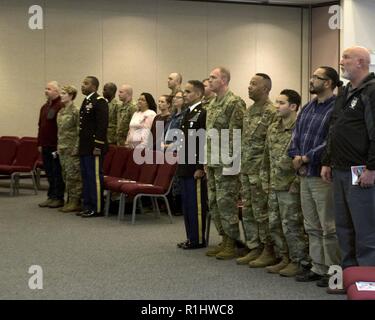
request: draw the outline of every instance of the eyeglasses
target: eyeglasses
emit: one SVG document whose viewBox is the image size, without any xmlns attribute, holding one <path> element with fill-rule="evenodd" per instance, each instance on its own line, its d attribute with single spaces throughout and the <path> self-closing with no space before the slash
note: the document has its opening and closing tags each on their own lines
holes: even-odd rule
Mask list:
<svg viewBox="0 0 375 320">
<path fill-rule="evenodd" d="M 173 99 L 183 99 L 183 97 L 179 96 L 174 96 Z"/>
<path fill-rule="evenodd" d="M 311 80 L 315 80 L 320 79 L 318 80 L 326 81 L 330 80 L 330 79 L 317 76 L 318 75 L 313 75 L 311 78 Z"/>
</svg>

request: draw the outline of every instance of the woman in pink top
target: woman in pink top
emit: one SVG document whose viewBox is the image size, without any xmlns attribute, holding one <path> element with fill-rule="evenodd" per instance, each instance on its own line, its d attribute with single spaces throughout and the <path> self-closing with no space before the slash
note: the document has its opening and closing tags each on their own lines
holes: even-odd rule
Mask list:
<svg viewBox="0 0 375 320">
<path fill-rule="evenodd" d="M 128 135 L 125 144 L 126 147 L 134 148 L 139 145 L 146 147 L 147 142 L 150 131 L 154 118 L 156 115 L 156 104 L 154 99 L 150 93 L 142 93 L 138 99 L 137 105 L 138 111 L 134 113 L 132 117 L 130 122 Z"/>
</svg>

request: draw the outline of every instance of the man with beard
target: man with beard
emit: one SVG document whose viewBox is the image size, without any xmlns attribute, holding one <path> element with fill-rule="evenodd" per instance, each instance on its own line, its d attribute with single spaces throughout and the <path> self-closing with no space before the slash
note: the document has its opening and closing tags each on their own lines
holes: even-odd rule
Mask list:
<svg viewBox="0 0 375 320">
<path fill-rule="evenodd" d="M 297 119 L 288 153 L 293 160 L 293 166 L 300 176 L 301 186 L 301 201 L 305 230 L 309 239 L 309 252 L 312 262 L 312 270 L 307 270 L 296 276 L 296 280 L 301 282 L 316 281 L 318 286 L 327 287 L 329 278 L 327 274 L 329 267 L 340 263 L 339 251 L 333 209 L 332 189 L 330 184 L 322 180 L 320 176 L 322 154 L 325 148 L 330 118 L 336 98 L 333 92 L 340 82 L 337 71 L 330 67 L 320 67 L 313 74 L 310 80 L 310 93 L 315 94 L 315 98 L 302 109 Z"/>
<path fill-rule="evenodd" d="M 358 47 L 352 47 L 344 51 L 340 64 L 344 78 L 350 81 L 341 94 L 337 98 L 332 117 L 326 154 L 323 158 L 323 166 L 321 174 L 324 180 L 329 182 L 332 180 L 331 167 L 333 169 L 334 211 L 335 211 L 337 234 L 340 246 L 342 258 L 342 268 L 353 266 L 375 266 L 375 190 L 374 186 L 375 174 L 375 132 L 374 128 L 375 118 L 375 74 L 369 72 L 370 54 L 366 48 Z M 353 185 L 351 167 L 365 166 L 357 185 Z"/>
</svg>

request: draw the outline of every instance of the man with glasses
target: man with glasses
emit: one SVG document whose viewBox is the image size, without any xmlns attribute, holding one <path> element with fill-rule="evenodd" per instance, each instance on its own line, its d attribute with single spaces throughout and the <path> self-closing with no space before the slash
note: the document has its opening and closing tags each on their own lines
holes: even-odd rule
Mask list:
<svg viewBox="0 0 375 320">
<path fill-rule="evenodd" d="M 305 230 L 309 239 L 309 252 L 312 262 L 312 270 L 307 270 L 296 276 L 296 280 L 301 282 L 316 281 L 318 286 L 327 288 L 329 278 L 327 274 L 329 267 L 340 263 L 339 251 L 336 233 L 331 185 L 321 179 L 320 175 L 322 154 L 325 148 L 330 118 L 336 98 L 333 91 L 340 83 L 337 71 L 330 67 L 320 67 L 314 72 L 310 82 L 310 93 L 317 95 L 301 111 L 297 119 L 288 153 L 293 160 L 293 165 L 301 179 L 301 201 Z"/>
</svg>

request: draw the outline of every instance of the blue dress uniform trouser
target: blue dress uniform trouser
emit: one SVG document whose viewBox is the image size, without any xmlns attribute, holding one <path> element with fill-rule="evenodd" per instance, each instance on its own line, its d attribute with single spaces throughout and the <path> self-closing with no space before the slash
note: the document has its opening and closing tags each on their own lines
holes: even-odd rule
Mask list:
<svg viewBox="0 0 375 320">
<path fill-rule="evenodd" d="M 352 178 L 350 170 L 345 171 L 333 169 L 334 208 L 336 220 L 336 230 L 342 257 L 342 268 L 346 268 L 352 266 L 375 266 L 375 187 L 367 188 L 362 188 L 356 185 L 352 185 Z"/>
<path fill-rule="evenodd" d="M 206 213 L 207 203 L 207 188 L 205 179 L 194 179 L 194 177 L 179 177 L 181 189 L 182 209 L 184 216 L 187 239 L 193 244 L 205 244 Z"/>
<path fill-rule="evenodd" d="M 83 204 L 84 210 L 94 211 L 97 213 L 102 213 L 104 206 L 104 200 L 103 187 L 104 183 L 103 172 L 103 156 L 86 155 L 88 156 L 80 156 L 80 163 L 82 179 L 83 189 Z"/>
</svg>

